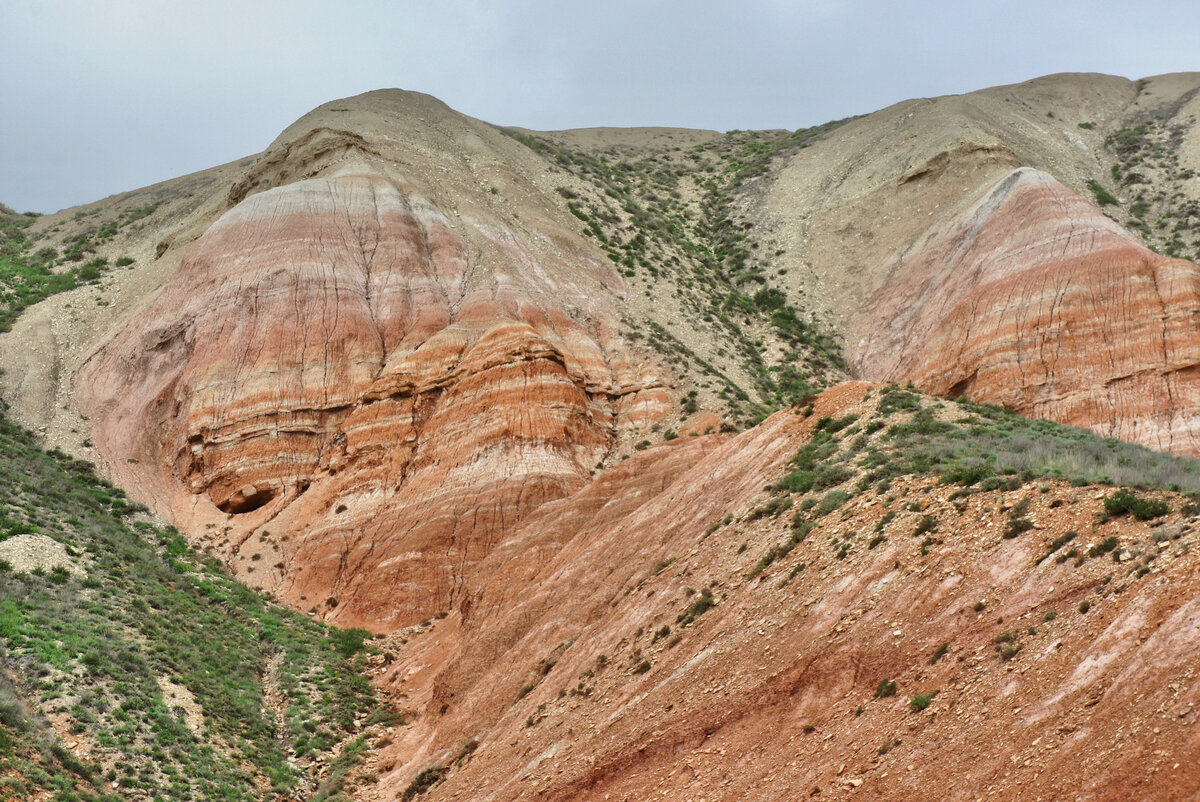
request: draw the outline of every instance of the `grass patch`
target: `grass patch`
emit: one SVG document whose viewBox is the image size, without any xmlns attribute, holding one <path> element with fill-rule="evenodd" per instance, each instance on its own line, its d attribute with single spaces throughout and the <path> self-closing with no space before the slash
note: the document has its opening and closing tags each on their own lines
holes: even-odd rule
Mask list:
<svg viewBox="0 0 1200 802">
<path fill-rule="evenodd" d="M 911 390 L 892 385 L 884 389 L 875 418 L 897 411 L 912 413 L 908 420 L 892 424 L 860 462 L 870 483 L 889 481 L 903 475 L 938 474 L 944 483 L 958 483 L 984 490 L 1011 490 L 1038 476 L 1062 479 L 1077 485 L 1098 484 L 1159 487 L 1184 492 L 1200 490 L 1200 464 L 1196 460 L 1173 456 L 1050 421 L 1024 418 L 997 406 L 963 400 L 943 401 L 921 396 Z M 950 413 L 934 416 L 940 404 Z"/>
</svg>

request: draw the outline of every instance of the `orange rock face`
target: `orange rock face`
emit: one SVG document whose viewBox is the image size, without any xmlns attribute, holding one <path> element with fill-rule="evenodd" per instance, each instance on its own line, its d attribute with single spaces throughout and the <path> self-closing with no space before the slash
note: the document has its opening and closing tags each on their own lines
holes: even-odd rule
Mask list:
<svg viewBox="0 0 1200 802">
<path fill-rule="evenodd" d="M 637 361 L 618 338 L 603 306 L 587 296 L 568 267 L 543 265 L 504 232 L 487 229 L 497 247 L 482 260 L 439 210 L 413 188 L 375 174 L 352 174 L 306 180 L 250 196 L 217 221 L 197 243 L 157 301 L 89 365 L 84 381 L 98 445 L 109 455 L 119 479 L 153 498 L 187 531 L 200 534 L 246 578 L 303 609 L 315 608 L 344 623 L 386 628 L 427 617 L 455 601 L 467 585 L 473 567 L 505 532 L 543 502 L 576 491 L 615 446 L 622 431 L 656 419 L 668 408 L 667 375 Z"/>
<path fill-rule="evenodd" d="M 447 766 L 446 778 L 423 798 L 438 800 L 796 799 L 1027 799 L 1192 799 L 1200 789 L 1200 775 L 1185 768 L 1200 757 L 1195 721 L 1200 685 L 1194 667 L 1200 633 L 1193 522 L 1175 512 L 1152 528 L 1127 516 L 1096 526 L 1105 489 L 1050 482 L 959 498 L 934 476 L 897 479 L 887 501 L 872 489 L 856 493 L 785 555 L 763 566 L 762 556 L 790 537 L 791 515 L 757 515 L 775 482 L 824 416 L 872 417 L 874 387 L 847 382 L 822 393 L 811 416 L 787 409 L 739 436 L 684 438 L 646 450 L 572 496 L 543 505 L 485 559 L 486 580 L 442 621 L 388 637 L 376 662 L 377 680 L 410 722 L 391 731 L 365 769 L 379 778 L 358 792 L 363 800 L 394 799 L 427 766 Z M 1137 572 L 1129 555 L 1078 560 L 1045 559 L 1053 540 L 1069 530 L 1081 554 L 1110 536 L 1135 552 L 1155 531 L 1165 536 L 1150 569 Z M 1009 508 L 1025 497 L 1034 529 L 1014 539 L 1002 537 Z M 932 537 L 914 536 L 925 515 L 938 522 Z M 712 606 L 685 619 L 706 590 Z M 883 679 L 896 682 L 895 696 L 876 694 Z M 924 710 L 910 704 L 917 695 L 928 696 Z"/>
<path fill-rule="evenodd" d="M 872 300 L 863 330 L 852 336 L 851 363 L 856 375 L 873 380 L 910 382 L 935 393 L 1003 404 L 1021 413 L 1088 428 L 1102 434 L 1181 454 L 1200 455 L 1200 340 L 1195 326 L 1200 312 L 1200 271 L 1194 263 L 1155 255 L 1086 201 L 1043 173 L 1024 167 L 1011 173 L 951 225 L 929 237 L 902 261 Z"/>
</svg>

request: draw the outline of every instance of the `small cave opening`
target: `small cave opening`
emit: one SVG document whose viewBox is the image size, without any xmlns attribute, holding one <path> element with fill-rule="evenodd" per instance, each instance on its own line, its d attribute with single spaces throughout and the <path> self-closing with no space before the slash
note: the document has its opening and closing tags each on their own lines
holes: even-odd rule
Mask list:
<svg viewBox="0 0 1200 802">
<path fill-rule="evenodd" d="M 974 385 L 977 376 L 977 372 L 957 382 L 946 391 L 945 397 L 952 399 L 968 397 L 971 389 Z"/>
<path fill-rule="evenodd" d="M 258 488 L 250 484 L 235 492 L 222 502 L 218 503 L 217 507 L 222 511 L 229 514 L 241 514 L 257 510 L 274 500 L 278 494 L 277 489 L 267 488 Z"/>
</svg>

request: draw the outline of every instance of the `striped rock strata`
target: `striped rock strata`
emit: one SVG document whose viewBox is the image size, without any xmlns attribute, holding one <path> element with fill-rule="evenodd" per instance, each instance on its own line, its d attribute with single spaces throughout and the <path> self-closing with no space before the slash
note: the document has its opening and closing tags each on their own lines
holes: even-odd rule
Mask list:
<svg viewBox="0 0 1200 802">
<path fill-rule="evenodd" d="M 397 799 L 431 765 L 447 769 L 422 800 L 722 800 L 952 800 L 1041 798 L 1104 800 L 1197 798 L 1200 774 L 1185 769 L 1200 758 L 1200 680 L 1194 669 L 1200 642 L 1200 549 L 1163 549 L 1144 578 L 1101 558 L 1081 564 L 1044 558 L 1049 544 L 1066 531 L 1079 532 L 1081 551 L 1109 536 L 1132 545 L 1157 532 L 1195 532 L 1181 514 L 1148 524 L 1124 515 L 1093 531 L 1105 491 L 1046 480 L 1012 492 L 978 492 L 963 500 L 935 477 L 899 478 L 890 492 L 906 502 L 889 506 L 873 491 L 858 493 L 783 556 L 762 562 L 790 537 L 792 515 L 762 516 L 763 488 L 779 478 L 825 416 L 873 419 L 880 397 L 876 387 L 847 381 L 820 394 L 810 415 L 786 409 L 740 435 L 681 438 L 649 449 L 599 477 L 583 490 L 536 511 L 486 558 L 489 578 L 444 619 L 388 636 L 372 661 L 377 682 L 410 723 L 389 732 L 365 768 L 378 779 L 360 799 Z M 1012 539 L 1000 537 L 1009 506 L 1026 497 L 1037 530 Z M 936 540 L 912 536 L 925 515 L 940 521 Z M 693 617 L 698 589 L 709 589 L 712 605 Z M 1020 655 L 1004 659 L 997 650 L 1019 637 Z M 894 697 L 876 693 L 885 677 L 899 686 Z M 915 694 L 929 694 L 927 711 L 909 706 Z"/>
<path fill-rule="evenodd" d="M 120 479 L 226 558 L 244 578 L 305 610 L 313 608 L 343 623 L 387 629 L 443 610 L 469 586 L 472 568 L 510 527 L 539 505 L 580 488 L 628 430 L 659 418 L 669 406 L 666 374 L 638 361 L 623 345 L 607 312 L 575 268 L 543 264 L 498 226 L 476 223 L 470 235 L 493 243 L 482 256 L 416 188 L 377 174 L 355 173 L 300 181 L 252 195 L 219 219 L 196 244 L 159 298 L 88 366 L 82 381 L 97 443 Z"/>
<path fill-rule="evenodd" d="M 1200 271 L 1195 264 L 1154 254 L 1088 202 L 1041 171 L 1020 167 L 998 183 L 959 217 L 923 238 L 906 254 L 871 301 L 857 336 L 850 337 L 854 374 L 869 380 L 910 382 L 934 393 L 1002 404 L 1024 414 L 1088 428 L 1102 434 L 1181 454 L 1200 455 L 1200 335 L 1196 326 L 1200 309 Z"/>
</svg>

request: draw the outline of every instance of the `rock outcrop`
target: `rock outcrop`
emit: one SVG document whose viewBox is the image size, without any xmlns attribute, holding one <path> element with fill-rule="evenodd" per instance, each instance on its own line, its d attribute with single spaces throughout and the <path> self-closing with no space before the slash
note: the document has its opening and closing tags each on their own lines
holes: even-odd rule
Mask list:
<svg viewBox="0 0 1200 802">
<path fill-rule="evenodd" d="M 668 408 L 668 375 L 626 349 L 601 298 L 590 297 L 587 271 L 539 260 L 502 228 L 476 223 L 471 234 L 493 244 L 483 255 L 417 188 L 373 172 L 357 171 L 299 181 L 250 195 L 221 217 L 195 245 L 157 301 L 89 365 L 85 380 L 97 444 L 183 527 L 208 543 L 247 579 L 303 609 L 314 608 L 342 622 L 386 628 L 419 620 L 443 609 L 468 587 L 472 568 L 508 529 L 541 504 L 579 489 L 625 433 L 660 418 Z"/>
<path fill-rule="evenodd" d="M 867 306 L 860 329 L 852 334 L 850 360 L 854 374 L 868 379 L 912 383 L 935 393 L 1001 404 L 1029 416 L 1048 418 L 1161 450 L 1200 456 L 1200 339 L 1195 332 L 1200 309 L 1200 270 L 1192 262 L 1155 255 L 1084 199 L 1040 171 L 1022 167 L 1010 173 L 957 218 L 925 235 L 902 259 Z"/>
<path fill-rule="evenodd" d="M 1200 789 L 1200 777 L 1186 768 L 1200 756 L 1194 725 L 1200 688 L 1193 665 L 1200 634 L 1197 624 L 1195 522 L 1175 512 L 1152 525 L 1126 517 L 1096 524 L 1105 490 L 1059 482 L 962 495 L 933 477 L 908 477 L 892 484 L 889 503 L 873 487 L 855 495 L 774 562 L 762 558 L 788 540 L 791 515 L 763 515 L 763 486 L 776 480 L 823 419 L 851 416 L 866 424 L 877 415 L 878 389 L 848 382 L 821 394 L 810 417 L 791 409 L 734 438 L 686 438 L 648 449 L 570 498 L 544 505 L 485 560 L 490 579 L 443 620 L 390 636 L 375 661 L 377 680 L 411 722 L 390 732 L 366 769 L 379 779 L 359 792 L 365 800 L 393 799 L 425 768 L 446 768 L 428 799 L 561 800 L 647 799 L 762 800 L 806 796 L 883 799 L 1190 798 Z M 1064 537 L 1081 554 L 1110 537 L 1121 549 L 1090 559 L 1045 559 Z M 1035 528 L 1016 538 L 1001 537 L 1011 506 L 1021 501 Z"/>
</svg>

